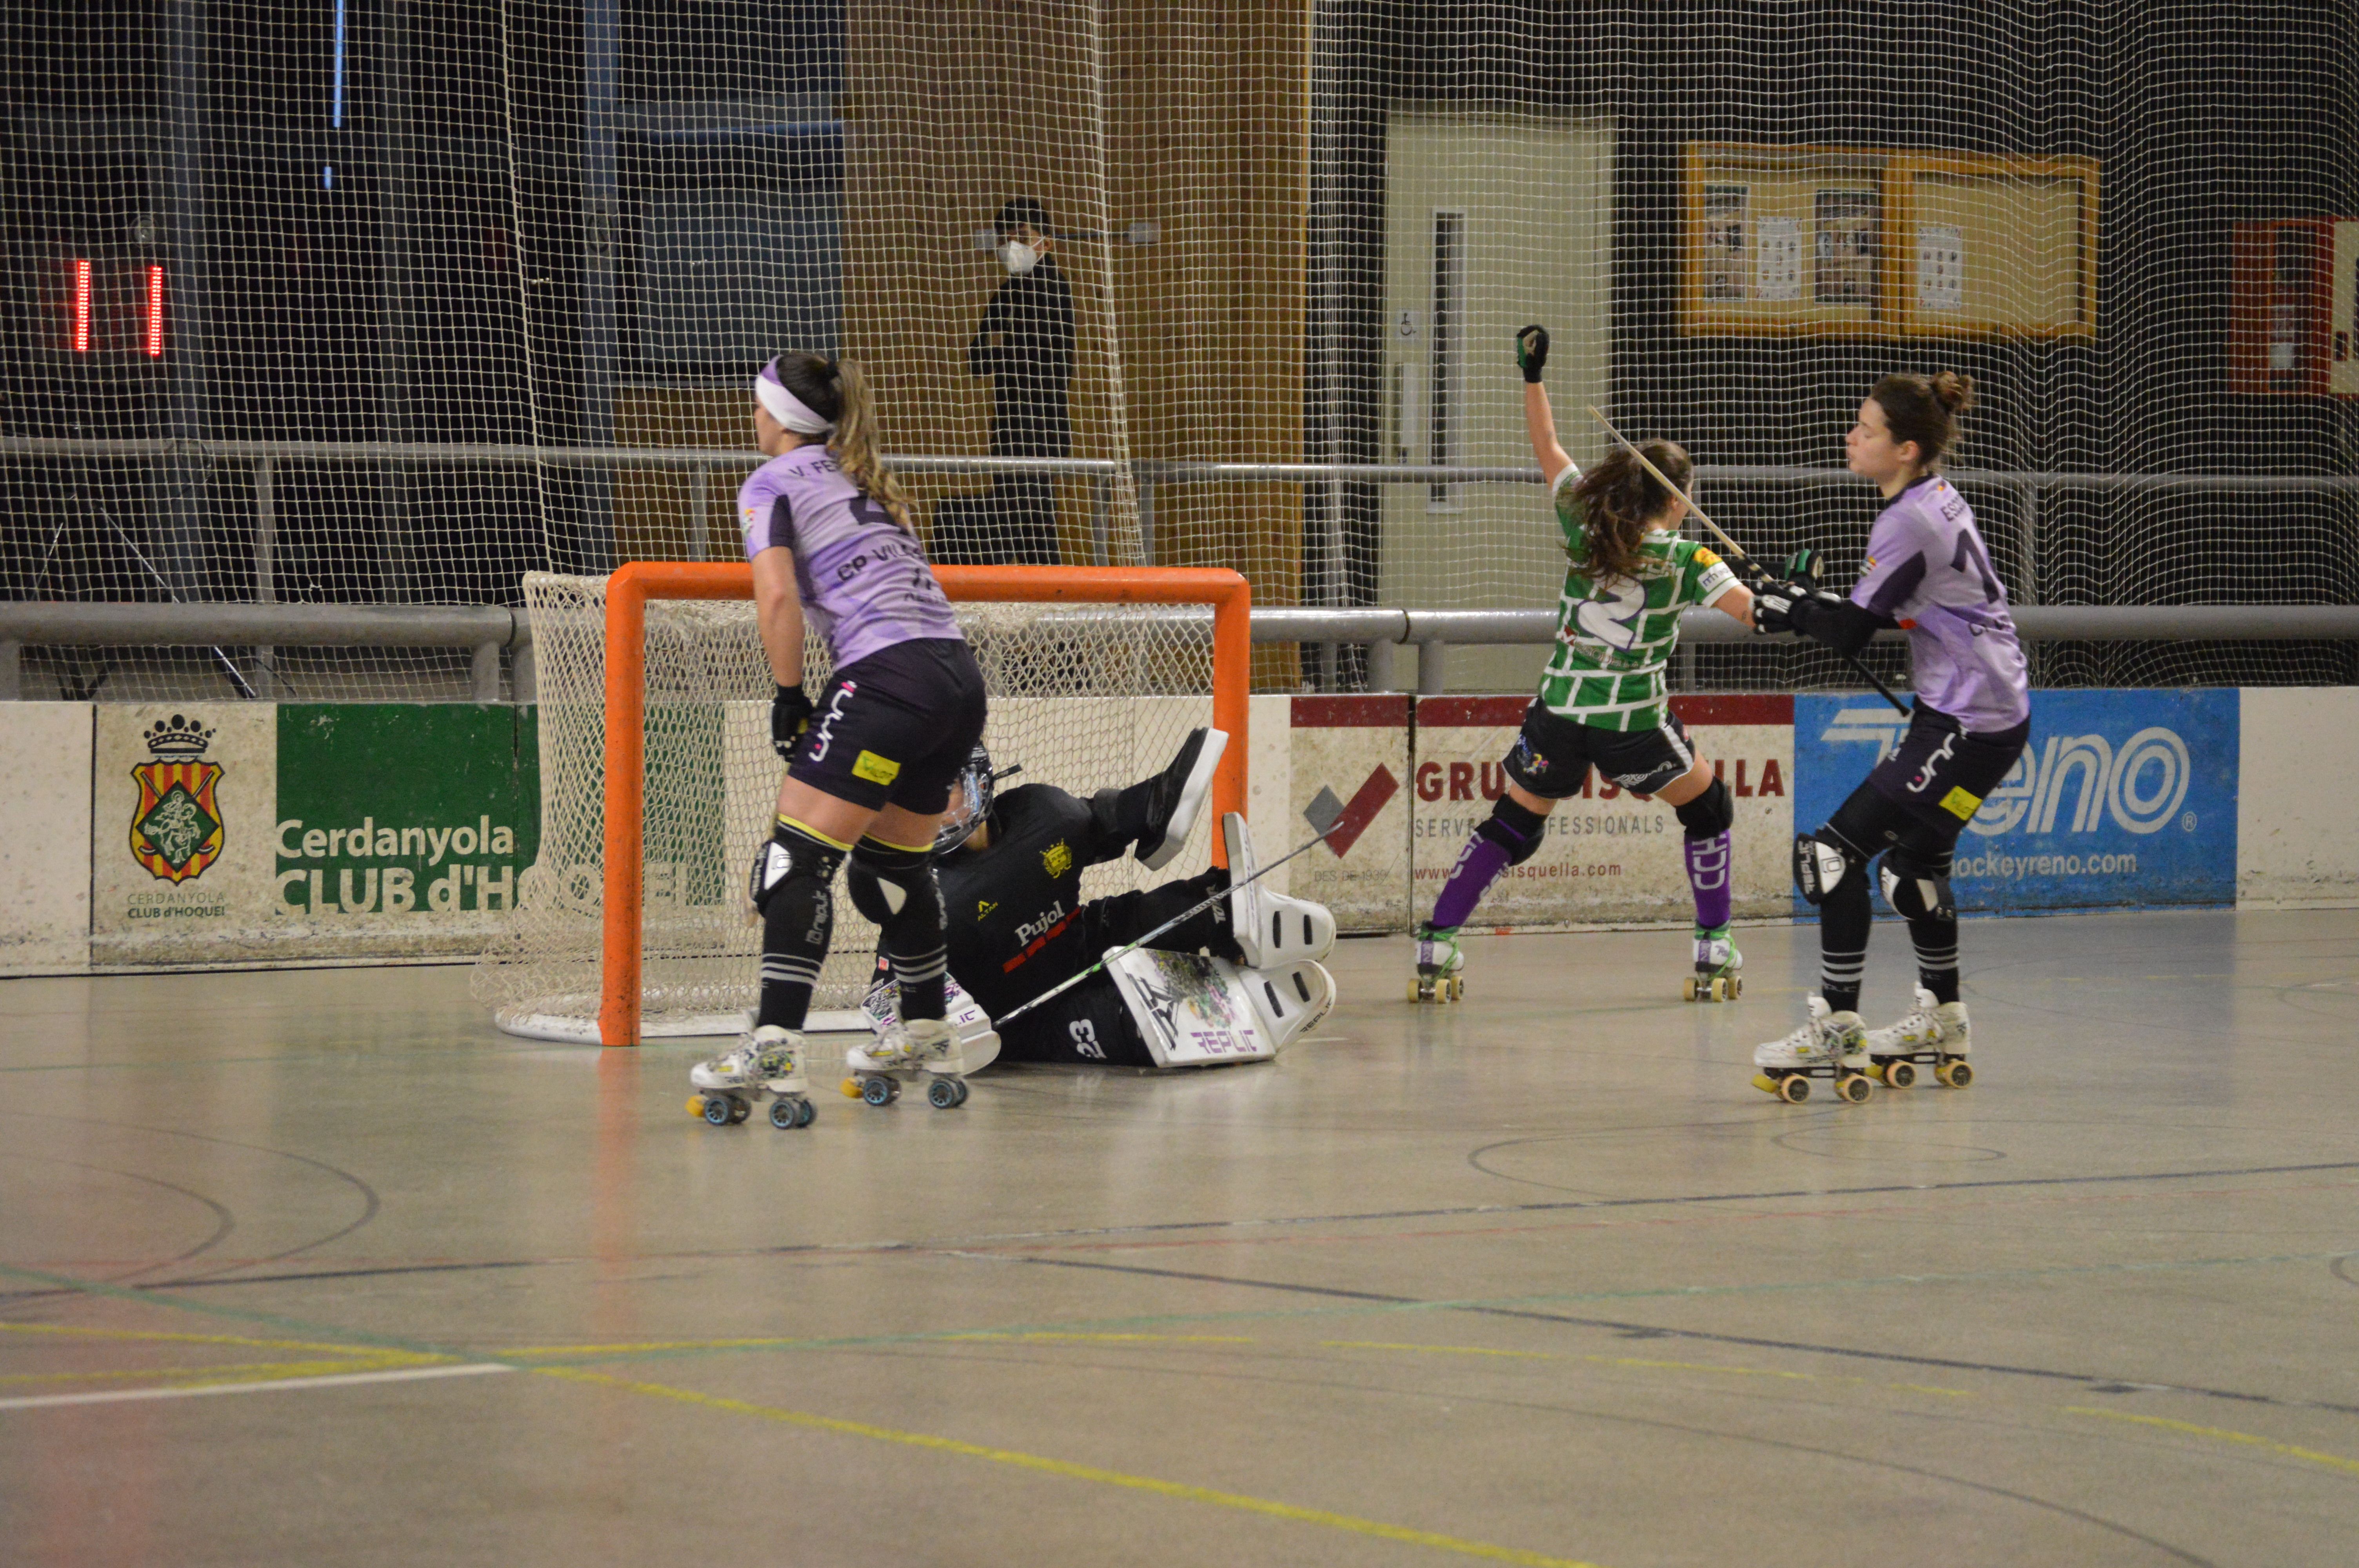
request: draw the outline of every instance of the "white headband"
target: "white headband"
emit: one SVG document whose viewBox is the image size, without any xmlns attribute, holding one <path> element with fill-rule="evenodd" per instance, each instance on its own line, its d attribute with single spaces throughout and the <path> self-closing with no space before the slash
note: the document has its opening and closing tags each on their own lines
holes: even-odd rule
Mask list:
<svg viewBox="0 0 2359 1568">
<path fill-rule="evenodd" d="M 826 435 L 834 428 L 834 422 L 823 418 L 798 398 L 778 381 L 765 373 L 756 377 L 753 383 L 755 394 L 760 405 L 777 422 L 788 430 L 802 435 L 814 437 Z"/>
</svg>

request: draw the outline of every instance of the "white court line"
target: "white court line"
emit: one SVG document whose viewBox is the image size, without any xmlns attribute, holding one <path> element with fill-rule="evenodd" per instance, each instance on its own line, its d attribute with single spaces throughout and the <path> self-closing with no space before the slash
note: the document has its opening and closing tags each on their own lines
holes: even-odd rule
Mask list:
<svg viewBox="0 0 2359 1568">
<path fill-rule="evenodd" d="M 182 1387 L 88 1392 L 0 1399 L 0 1411 L 328 1388 L 511 1372 L 518 1368 L 506 1364 L 486 1363 L 408 1368 L 374 1372 Z"/>
</svg>

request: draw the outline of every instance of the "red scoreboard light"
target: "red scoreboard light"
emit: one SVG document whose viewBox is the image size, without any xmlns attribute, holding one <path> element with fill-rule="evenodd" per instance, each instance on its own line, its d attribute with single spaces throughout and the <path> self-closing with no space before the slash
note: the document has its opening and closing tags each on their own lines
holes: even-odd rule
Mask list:
<svg viewBox="0 0 2359 1568">
<path fill-rule="evenodd" d="M 2359 327 L 2359 220 L 2345 218 L 2300 218 L 2238 222 L 2232 229 L 2228 379 L 2232 394 L 2359 397 L 2359 345 L 2353 341 Z"/>
<path fill-rule="evenodd" d="M 75 257 L 63 263 L 60 295 L 55 296 L 60 330 L 56 345 L 73 356 L 104 359 L 136 356 L 159 361 L 165 356 L 167 269 L 162 264 Z"/>
</svg>

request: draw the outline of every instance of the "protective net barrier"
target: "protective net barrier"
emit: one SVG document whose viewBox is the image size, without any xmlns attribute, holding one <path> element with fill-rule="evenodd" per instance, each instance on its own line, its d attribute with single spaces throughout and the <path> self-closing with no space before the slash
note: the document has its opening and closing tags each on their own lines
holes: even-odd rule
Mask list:
<svg viewBox="0 0 2359 1568">
<path fill-rule="evenodd" d="M 11 28 L 1 187 L 12 313 L 0 349 L 0 594 L 18 598 L 515 603 L 522 574 L 733 555 L 754 369 L 788 346 L 862 360 L 937 560 L 1234 566 L 1263 605 L 1538 606 L 1551 602 L 1561 564 L 1537 488 L 1478 476 L 1530 467 L 1509 335 L 1546 322 L 1560 433 L 1583 462 L 1605 449 L 1590 403 L 1635 436 L 1678 438 L 1706 470 L 1701 500 L 1753 550 L 1856 558 L 1876 500 L 1835 471 L 1861 395 L 1889 369 L 1969 371 L 1983 400 L 1956 465 L 2008 589 L 2023 603 L 2354 602 L 2359 118 L 2350 83 L 2359 13 L 2338 0 L 1894 2 L 1852 13 L 1726 4 L 785 0 L 757 16 L 715 0 L 414 0 L 298 8 L 219 4 L 27 8 Z M 386 654 L 300 662 L 234 648 L 223 656 L 33 650 L 27 695 L 416 697 L 451 689 L 439 666 Z M 2049 646 L 2035 674 L 2055 685 L 2337 681 L 2357 675 L 2347 644 Z M 1706 688 L 1832 684 L 1839 667 L 1807 652 L 1702 650 L 1687 676 Z M 1257 649 L 1258 685 L 1350 689 L 1365 678 L 1356 650 Z M 1462 648 L 1451 657 L 1455 689 L 1522 689 L 1539 651 Z"/>
<path fill-rule="evenodd" d="M 749 923 L 748 867 L 771 828 L 782 767 L 768 741 L 772 679 L 749 601 L 654 600 L 647 605 L 645 665 L 647 695 L 642 925 L 644 1032 L 651 1035 L 729 1030 L 756 1000 L 760 930 Z M 1022 767 L 1001 789 L 1045 782 L 1081 795 L 1131 784 L 1162 768 L 1191 728 L 1211 722 L 1212 615 L 1209 608 L 966 602 L 955 607 L 992 694 L 985 741 L 998 768 Z M 603 931 L 605 579 L 536 573 L 525 579 L 540 657 L 540 860 L 520 878 L 513 925 L 482 958 L 474 988 L 510 1031 L 561 1039 L 596 1039 Z M 838 890 L 833 945 L 813 1006 L 832 1011 L 855 1006 L 871 976 L 877 933 Z M 1182 858 L 1157 874 L 1125 858 L 1085 872 L 1084 895 L 1095 898 L 1205 868 L 1211 836 L 1201 829 Z M 814 638 L 806 672 L 807 688 L 818 692 L 830 666 Z"/>
</svg>

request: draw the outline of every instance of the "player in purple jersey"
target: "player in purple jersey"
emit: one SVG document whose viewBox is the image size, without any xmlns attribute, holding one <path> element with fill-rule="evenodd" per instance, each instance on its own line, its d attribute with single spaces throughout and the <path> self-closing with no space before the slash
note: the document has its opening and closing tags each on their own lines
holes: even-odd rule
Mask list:
<svg viewBox="0 0 2359 1568">
<path fill-rule="evenodd" d="M 1957 924 L 1950 881 L 1952 849 L 1962 830 L 2026 750 L 2029 730 L 2028 673 L 2003 589 L 1966 502 L 1938 471 L 1973 396 L 1970 377 L 1945 371 L 1932 376 L 1889 374 L 1875 386 L 1846 438 L 1847 467 L 1878 485 L 1887 503 L 1874 524 L 1862 575 L 1847 600 L 1806 582 L 1774 587 L 1757 600 L 1757 629 L 1795 633 L 1854 654 L 1883 627 L 1908 632 L 1917 696 L 1906 737 L 1823 826 L 1795 841 L 1795 882 L 1821 915 L 1821 990 L 1799 1030 L 1756 1051 L 1760 1087 L 1795 1099 L 1807 1094 L 1808 1074 L 1834 1075 L 1840 1090 L 1856 1074 L 1906 1087 L 1922 1063 L 1955 1087 L 1970 1082 L 1968 1016 L 1959 995 Z M 1873 916 L 1866 869 L 1880 854 L 1884 894 L 1909 926 L 1920 973 L 1915 1010 L 1892 1027 L 1867 1032 L 1856 1011 Z M 1864 1076 L 1845 1096 L 1864 1098 Z"/>
<path fill-rule="evenodd" d="M 774 748 L 787 762 L 772 838 L 756 855 L 748 892 L 764 927 L 756 1026 L 735 1050 L 693 1070 L 700 1113 L 720 1123 L 742 1119 L 756 1085 L 772 1094 L 771 1121 L 780 1127 L 808 1124 L 802 1025 L 832 931 L 832 877 L 847 859 L 853 906 L 878 924 L 902 995 L 901 1022 L 848 1057 L 854 1072 L 909 1070 L 934 1074 L 929 1096 L 939 1107 L 966 1098 L 959 1034 L 945 1020 L 945 916 L 931 857 L 951 789 L 985 727 L 984 681 L 912 529 L 908 504 L 877 457 L 874 401 L 857 366 L 804 352 L 774 359 L 754 382 L 756 443 L 769 459 L 741 487 L 737 507 L 754 580 L 759 630 L 777 687 L 770 720 Z M 807 632 L 825 640 L 834 672 L 816 704 L 802 687 Z"/>
</svg>

